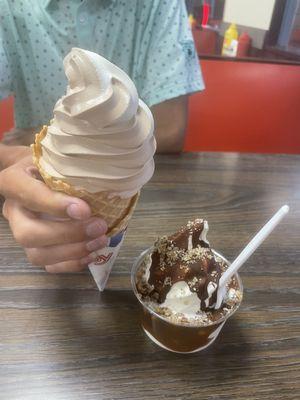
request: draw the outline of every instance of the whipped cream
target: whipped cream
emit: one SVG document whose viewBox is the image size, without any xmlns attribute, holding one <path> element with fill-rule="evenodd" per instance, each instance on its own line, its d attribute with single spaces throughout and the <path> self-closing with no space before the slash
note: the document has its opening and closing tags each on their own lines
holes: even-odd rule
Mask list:
<svg viewBox="0 0 300 400">
<path fill-rule="evenodd" d="M 64 69 L 69 82 L 66 93 L 56 104 L 54 108 L 54 117 L 48 128 L 47 134 L 41 143 L 43 152 L 40 162 L 42 167 L 48 174 L 57 179 L 63 180 L 79 189 L 84 189 L 92 193 L 103 191 L 123 197 L 130 197 L 139 191 L 144 184 L 150 179 L 154 171 L 154 164 L 153 157 L 156 147 L 155 139 L 153 135 L 154 127 L 153 117 L 148 107 L 138 98 L 138 94 L 134 84 L 125 72 L 98 54 L 74 47 L 64 60 Z"/>
<path fill-rule="evenodd" d="M 187 317 L 192 316 L 200 312 L 200 301 L 196 293 L 191 291 L 188 285 L 185 281 L 180 281 L 173 284 L 171 288 L 167 295 L 165 301 L 161 305 L 161 307 L 166 307 L 170 309 L 174 313 L 180 313 L 185 314 Z"/>
</svg>

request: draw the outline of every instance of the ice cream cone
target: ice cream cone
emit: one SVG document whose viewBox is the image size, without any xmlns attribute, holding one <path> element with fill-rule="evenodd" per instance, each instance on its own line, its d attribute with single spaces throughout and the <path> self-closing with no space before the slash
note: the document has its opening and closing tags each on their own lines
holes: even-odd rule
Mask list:
<svg viewBox="0 0 300 400">
<path fill-rule="evenodd" d="M 76 189 L 75 187 L 66 182 L 54 178 L 44 171 L 40 164 L 40 158 L 42 155 L 42 149 L 41 142 L 47 134 L 47 126 L 44 126 L 40 132 L 35 136 L 35 142 L 32 146 L 34 163 L 38 169 L 47 186 L 53 190 L 60 191 L 72 196 L 80 198 L 88 203 L 92 211 L 92 215 L 104 218 L 108 225 L 107 235 L 111 237 L 120 232 L 126 228 L 133 213 L 139 197 L 139 193 L 129 198 L 122 198 L 118 196 L 111 196 L 110 193 L 106 192 L 91 193 L 85 190 Z"/>
<path fill-rule="evenodd" d="M 153 157 L 156 147 L 154 135 L 154 121 L 151 111 L 139 97 L 134 83 L 125 72 L 98 54 L 74 47 L 65 58 L 63 62 L 68 84 L 65 94 L 55 103 L 53 120 L 38 133 L 32 146 L 34 162 L 46 184 L 50 188 L 84 200 L 89 204 L 93 216 L 101 217 L 107 222 L 109 241 L 108 246 L 93 253 L 94 262 L 88 265 L 99 289 L 103 290 L 123 241 L 127 226 L 137 203 L 140 190 L 152 176 L 154 171 L 154 162 Z"/>
</svg>

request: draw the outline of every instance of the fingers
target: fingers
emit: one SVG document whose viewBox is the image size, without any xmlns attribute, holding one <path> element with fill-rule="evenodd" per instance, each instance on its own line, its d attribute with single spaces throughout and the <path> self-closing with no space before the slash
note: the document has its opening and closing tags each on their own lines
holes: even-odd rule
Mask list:
<svg viewBox="0 0 300 400">
<path fill-rule="evenodd" d="M 95 252 L 100 249 L 105 247 L 107 245 L 108 241 L 107 237 L 104 235 L 91 241 L 82 242 L 78 243 L 74 243 L 63 245 L 52 246 L 37 248 L 29 248 L 25 249 L 26 254 L 28 259 L 33 265 L 42 266 L 55 264 L 72 260 L 81 260 L 82 265 L 86 265 L 96 259 L 97 255 Z"/>
<path fill-rule="evenodd" d="M 71 261 L 67 261 L 59 263 L 53 265 L 49 265 L 45 266 L 45 270 L 49 273 L 70 273 L 79 272 L 87 268 L 87 263 L 83 263 L 79 260 L 69 260 Z"/>
<path fill-rule="evenodd" d="M 19 205 L 16 201 L 6 199 L 3 210 L 4 215 L 9 221 L 10 226 L 16 241 L 22 246 L 26 248 L 38 248 L 48 246 L 62 245 L 87 241 L 92 238 L 96 238 L 105 234 L 107 230 L 107 226 L 104 220 L 94 217 L 84 221 L 69 220 L 63 221 L 54 221 L 42 219 L 35 214 Z"/>
<path fill-rule="evenodd" d="M 86 219 L 90 217 L 91 211 L 87 203 L 79 198 L 68 196 L 62 193 L 53 191 L 46 186 L 41 180 L 35 178 L 33 171 L 30 167 L 30 164 L 22 163 L 20 162 L 2 171 L 0 175 L 0 193 L 7 198 L 16 200 L 28 209 L 34 211 L 62 217 L 70 217 L 74 219 Z"/>
</svg>

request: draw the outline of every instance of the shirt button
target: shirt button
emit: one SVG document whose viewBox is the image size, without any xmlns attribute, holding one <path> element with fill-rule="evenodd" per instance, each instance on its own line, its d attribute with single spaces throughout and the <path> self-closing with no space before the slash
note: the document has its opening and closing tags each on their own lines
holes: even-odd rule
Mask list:
<svg viewBox="0 0 300 400">
<path fill-rule="evenodd" d="M 82 24 L 86 22 L 87 20 L 87 16 L 83 14 L 82 13 L 79 17 L 79 22 Z"/>
</svg>

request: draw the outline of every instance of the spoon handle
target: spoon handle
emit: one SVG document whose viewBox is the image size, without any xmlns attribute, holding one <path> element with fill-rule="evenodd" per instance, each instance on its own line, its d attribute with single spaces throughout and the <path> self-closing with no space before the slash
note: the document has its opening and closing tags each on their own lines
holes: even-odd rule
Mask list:
<svg viewBox="0 0 300 400">
<path fill-rule="evenodd" d="M 254 237 L 242 251 L 220 278 L 218 292 L 218 298 L 217 303 L 215 308 L 219 308 L 222 302 L 223 298 L 220 294 L 224 294 L 224 288 L 226 284 L 231 278 L 247 260 L 253 253 L 262 243 L 270 234 L 288 212 L 289 210 L 289 206 L 284 204 L 277 212 L 263 227 Z"/>
</svg>

